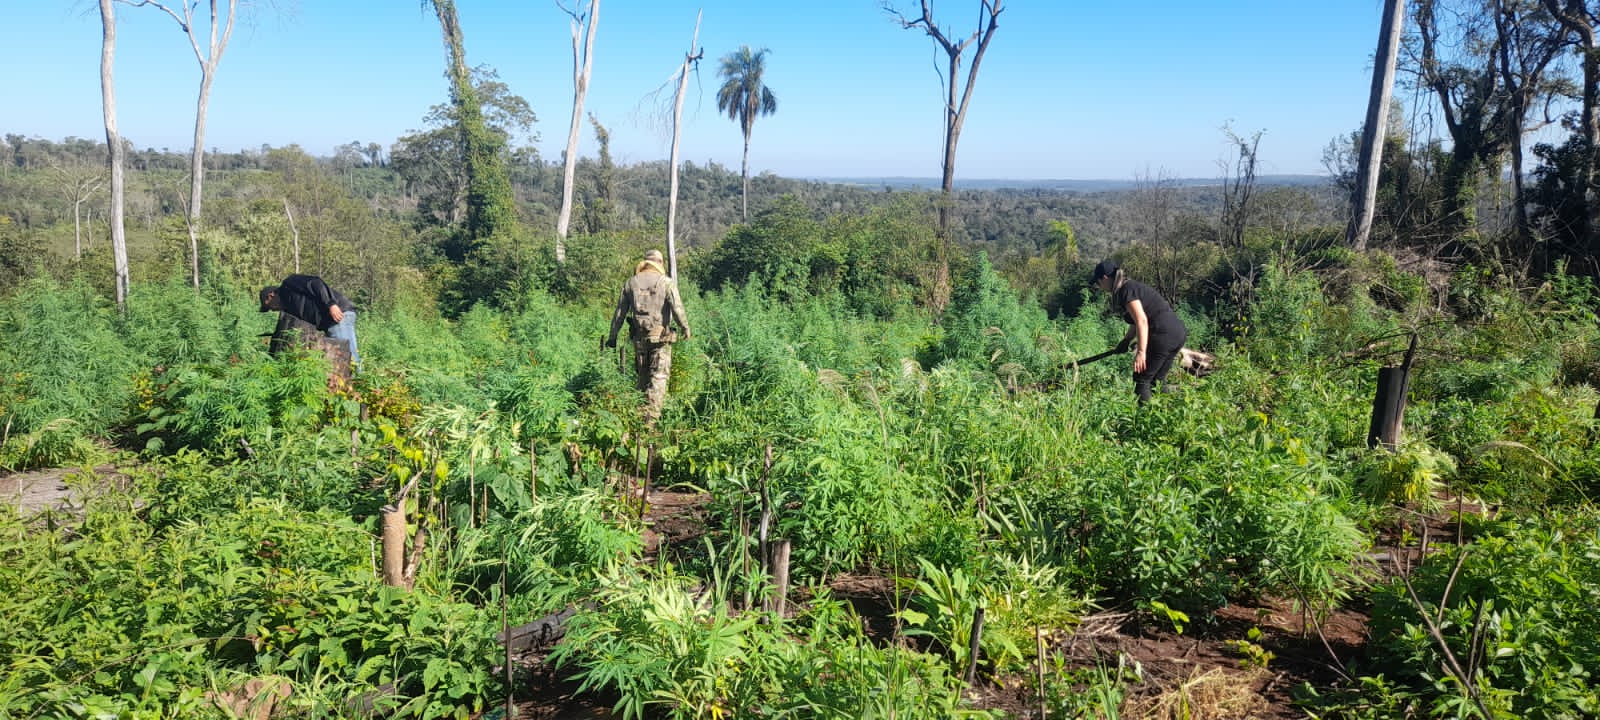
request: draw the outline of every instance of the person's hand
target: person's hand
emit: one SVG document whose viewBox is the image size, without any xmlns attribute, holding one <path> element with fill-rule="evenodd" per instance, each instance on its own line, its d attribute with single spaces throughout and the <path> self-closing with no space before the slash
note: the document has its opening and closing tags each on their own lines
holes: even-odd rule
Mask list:
<svg viewBox="0 0 1600 720">
<path fill-rule="evenodd" d="M 603 343 L 603 347 L 608 349 L 612 349 L 616 347 L 616 338 L 613 336 L 607 338 Z"/>
<path fill-rule="evenodd" d="M 1146 371 L 1147 365 L 1146 353 L 1142 348 L 1136 351 L 1133 364 L 1133 371 L 1136 373 L 1142 373 Z"/>
<path fill-rule="evenodd" d="M 683 335 L 682 339 L 687 342 L 691 337 L 692 333 L 688 328 L 684 328 Z"/>
<path fill-rule="evenodd" d="M 330 316 L 334 321 L 336 323 L 341 323 L 344 318 L 344 311 L 336 305 L 332 305 L 329 309 Z"/>
<path fill-rule="evenodd" d="M 1125 337 L 1124 339 L 1120 341 L 1113 349 L 1114 352 L 1119 353 L 1127 352 L 1131 344 L 1129 339 Z"/>
</svg>

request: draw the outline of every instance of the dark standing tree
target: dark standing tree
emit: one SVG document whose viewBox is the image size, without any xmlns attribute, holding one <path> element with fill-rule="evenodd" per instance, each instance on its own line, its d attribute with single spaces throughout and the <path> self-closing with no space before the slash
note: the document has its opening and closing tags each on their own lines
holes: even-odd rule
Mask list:
<svg viewBox="0 0 1600 720">
<path fill-rule="evenodd" d="M 1496 0 L 1494 15 L 1503 91 L 1508 97 L 1507 130 L 1513 192 L 1514 229 L 1520 245 L 1514 253 L 1527 258 L 1532 234 L 1524 188 L 1524 155 L 1522 138 L 1527 134 L 1554 122 L 1549 113 L 1550 103 L 1568 90 L 1566 78 L 1551 72 L 1551 65 L 1565 45 L 1560 26 L 1539 0 Z M 1544 105 L 1542 117 L 1534 118 L 1535 107 Z"/>
<path fill-rule="evenodd" d="M 1554 20 L 1531 0 L 1414 0 L 1411 60 L 1418 87 L 1435 95 L 1452 145 L 1441 177 L 1448 234 L 1463 241 L 1460 248 L 1480 253 L 1490 249 L 1480 245 L 1476 209 L 1478 186 L 1486 177 L 1498 180 L 1505 157 L 1519 164 L 1522 137 L 1528 129 L 1529 111 L 1549 98 L 1555 85 L 1546 73 L 1559 47 L 1546 36 L 1559 34 L 1552 27 Z"/>
<path fill-rule="evenodd" d="M 104 121 L 107 143 L 110 174 L 110 206 L 108 219 L 113 250 L 115 298 L 119 308 L 125 307 L 129 283 L 129 273 L 124 222 L 124 146 L 118 130 L 114 85 L 115 19 L 113 0 L 98 0 L 103 28 L 101 63 L 101 79 Z"/>
<path fill-rule="evenodd" d="M 946 96 L 944 104 L 944 135 L 941 190 L 938 212 L 936 259 L 933 306 L 936 312 L 942 311 L 949 301 L 950 287 L 949 261 L 951 238 L 951 216 L 953 212 L 953 184 L 956 150 L 981 62 L 997 28 L 1003 0 L 981 0 L 977 26 L 971 34 L 957 43 L 952 34 L 941 28 L 934 21 L 930 0 L 921 0 L 919 16 L 911 18 L 898 11 L 891 0 L 884 0 L 882 8 L 896 19 L 903 28 L 922 30 L 945 53 L 948 63 L 943 75 Z M 963 54 L 973 43 L 977 44 L 963 85 L 960 76 Z"/>
<path fill-rule="evenodd" d="M 407 192 L 415 198 L 425 220 L 442 225 L 457 225 L 466 222 L 469 181 L 467 157 L 462 142 L 461 115 L 454 101 L 432 106 L 424 119 L 427 130 L 416 130 L 398 138 L 387 162 L 404 181 Z M 537 119 L 526 99 L 513 93 L 493 68 L 481 65 L 471 70 L 471 82 L 484 127 L 502 153 L 516 141 L 532 138 Z M 451 259 L 460 260 L 462 248 L 455 248 Z M 521 147 L 513 152 L 528 151 Z"/>
<path fill-rule="evenodd" d="M 1582 225 L 1576 234 L 1585 247 L 1595 247 L 1600 230 L 1600 154 L 1600 96 L 1600 50 L 1595 26 L 1600 25 L 1600 15 L 1584 0 L 1544 0 L 1545 7 L 1557 20 L 1568 34 L 1575 37 L 1582 68 L 1581 107 L 1576 123 L 1584 145 L 1578 165 L 1579 180 L 1577 194 L 1583 199 L 1585 211 L 1581 217 Z"/>
<path fill-rule="evenodd" d="M 1222 174 L 1223 198 L 1220 229 L 1224 245 L 1235 250 L 1242 248 L 1251 210 L 1251 202 L 1256 190 L 1259 142 L 1264 131 L 1258 131 L 1248 137 L 1241 136 L 1230 127 L 1224 127 L 1223 131 L 1236 152 L 1231 167 L 1225 162 L 1219 162 Z"/>
<path fill-rule="evenodd" d="M 563 194 L 557 221 L 557 237 L 555 247 L 555 258 L 557 263 L 565 263 L 565 241 L 568 235 L 573 203 L 578 141 L 584 106 L 592 70 L 593 48 L 600 4 L 600 0 L 589 0 L 589 10 L 583 13 L 561 6 L 572 18 L 573 67 L 574 75 L 574 100 L 564 161 Z M 580 44 L 580 36 L 586 36 Z"/>
<path fill-rule="evenodd" d="M 591 112 L 588 117 L 593 129 L 598 147 L 597 160 L 593 168 L 590 198 L 586 201 L 584 214 L 586 230 L 590 234 L 597 234 L 612 229 L 616 201 L 615 184 L 616 168 L 609 149 L 610 137 L 609 130 L 602 125 Z"/>
<path fill-rule="evenodd" d="M 451 104 L 456 120 L 466 183 L 464 225 L 453 232 L 446 251 L 463 260 L 443 293 L 446 304 L 456 311 L 466 310 L 474 304 L 486 301 L 504 305 L 518 301 L 529 275 L 529 260 L 519 223 L 506 158 L 507 136 L 491 128 L 485 116 L 485 109 L 466 62 L 462 29 L 453 0 L 430 0 L 440 24 L 448 56 L 447 74 L 451 88 Z"/>
<path fill-rule="evenodd" d="M 1347 232 L 1347 242 L 1356 252 L 1364 251 L 1369 240 L 1375 209 L 1382 155 L 1396 69 L 1400 40 L 1403 28 L 1405 6 L 1403 0 L 1385 0 L 1374 64 L 1374 69 L 1368 108 L 1361 138 L 1355 190 L 1352 199 L 1352 213 Z"/>
<path fill-rule="evenodd" d="M 744 222 L 748 222 L 749 158 L 750 140 L 756 117 L 774 114 L 777 109 L 777 98 L 764 83 L 765 59 L 769 51 L 765 48 L 755 52 L 746 44 L 737 50 L 722 57 L 718 75 L 725 80 L 717 95 L 718 109 L 739 124 L 743 138 L 743 151 L 741 167 L 742 187 L 742 215 Z"/>
<path fill-rule="evenodd" d="M 201 3 L 197 0 L 180 0 L 176 11 L 171 5 L 155 0 L 117 0 L 135 7 L 149 6 L 159 9 L 175 20 L 187 37 L 201 69 L 201 79 L 196 107 L 194 135 L 190 165 L 190 188 L 188 200 L 187 227 L 190 243 L 191 277 L 193 286 L 197 291 L 201 283 L 198 257 L 198 239 L 201 216 L 204 169 L 204 144 L 209 96 L 220 60 L 228 43 L 237 18 L 239 0 L 225 0 L 225 12 L 219 13 L 219 0 L 209 0 L 207 13 L 209 31 L 205 47 L 201 47 L 194 15 Z"/>
<path fill-rule="evenodd" d="M 511 230 L 516 218 L 509 178 L 502 155 L 505 141 L 487 127 L 481 102 L 466 63 L 463 36 L 453 0 L 430 0 L 440 23 L 449 58 L 448 76 L 451 82 L 451 101 L 457 120 L 467 179 L 465 229 L 469 245 L 490 238 L 498 232 Z"/>
</svg>

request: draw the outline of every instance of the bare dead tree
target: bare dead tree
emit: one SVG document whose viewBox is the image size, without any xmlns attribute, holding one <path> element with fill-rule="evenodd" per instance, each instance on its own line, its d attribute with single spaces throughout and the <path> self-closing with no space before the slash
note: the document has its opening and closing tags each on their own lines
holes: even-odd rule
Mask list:
<svg viewBox="0 0 1600 720">
<path fill-rule="evenodd" d="M 557 263 L 565 263 L 565 241 L 568 235 L 573 203 L 578 140 L 583 116 L 583 109 L 592 71 L 593 47 L 601 0 L 590 0 L 588 12 L 580 13 L 558 2 L 558 4 L 572 19 L 573 66 L 574 74 L 574 99 L 564 164 L 563 194 L 557 222 L 557 237 L 555 247 L 555 256 Z M 580 46 L 580 33 L 586 36 Z"/>
<path fill-rule="evenodd" d="M 81 260 L 83 251 L 82 232 L 83 204 L 92 198 L 105 184 L 106 177 L 99 168 L 86 167 L 75 161 L 71 164 L 54 164 L 51 169 L 58 181 L 60 189 L 65 199 L 72 207 L 74 222 L 75 260 Z"/>
<path fill-rule="evenodd" d="M 187 226 L 190 244 L 191 279 L 194 289 L 199 290 L 200 276 L 198 257 L 198 239 L 202 205 L 204 142 L 210 91 L 223 53 L 230 39 L 238 13 L 239 0 L 225 0 L 226 13 L 219 13 L 219 0 L 209 0 L 207 7 L 208 32 L 204 49 L 201 45 L 195 15 L 201 3 L 197 0 L 180 0 L 175 4 L 158 0 L 115 0 L 134 7 L 153 7 L 165 13 L 175 21 L 188 39 L 201 70 L 201 79 L 196 107 L 194 136 L 191 160 Z"/>
<path fill-rule="evenodd" d="M 1369 240 L 1375 209 L 1383 147 L 1385 140 L 1401 35 L 1403 30 L 1405 6 L 1403 0 L 1385 0 L 1374 65 L 1373 78 L 1359 155 L 1356 184 L 1352 199 L 1352 216 L 1347 231 L 1347 240 L 1351 248 L 1359 252 L 1364 251 Z"/>
<path fill-rule="evenodd" d="M 301 271 L 301 254 L 300 237 L 290 203 L 287 197 L 283 197 L 283 205 L 288 224 L 291 231 L 292 241 L 292 253 L 294 272 L 298 275 Z"/>
<path fill-rule="evenodd" d="M 1263 131 L 1258 131 L 1248 137 L 1240 136 L 1230 128 L 1225 127 L 1224 132 L 1236 152 L 1230 169 L 1227 162 L 1220 163 L 1223 174 L 1222 236 L 1225 246 L 1235 249 L 1241 247 L 1249 218 L 1251 200 L 1256 188 L 1258 148 Z"/>
<path fill-rule="evenodd" d="M 675 98 L 672 127 L 673 131 L 670 155 L 669 207 L 667 222 L 668 273 L 671 278 L 677 278 L 675 226 L 678 191 L 679 159 L 679 144 L 681 133 L 681 114 L 689 75 L 704 55 L 703 49 L 698 48 L 698 34 L 702 14 L 698 12 L 694 33 L 689 49 L 686 53 L 677 75 L 678 86 Z"/>
<path fill-rule="evenodd" d="M 948 303 L 950 289 L 949 258 L 952 239 L 951 223 L 954 206 L 953 181 L 957 147 L 981 62 L 998 26 L 1003 0 L 980 0 L 977 25 L 973 32 L 958 42 L 953 34 L 938 26 L 933 17 L 930 0 L 920 0 L 920 16 L 909 17 L 898 10 L 891 0 L 883 0 L 881 7 L 905 29 L 917 29 L 925 33 L 946 56 L 947 66 L 940 71 L 945 91 L 944 113 L 945 117 L 941 189 L 938 216 L 936 251 L 939 256 L 936 261 L 933 305 L 938 312 Z M 963 85 L 960 76 L 963 55 L 976 42 L 976 46 Z"/>
<path fill-rule="evenodd" d="M 1156 286 L 1165 296 L 1172 297 L 1176 293 L 1178 276 L 1177 250 L 1173 245 L 1174 216 L 1178 202 L 1176 178 L 1163 169 L 1136 174 L 1135 185 L 1130 204 L 1133 226 L 1141 230 L 1144 242 L 1150 248 L 1153 267 L 1151 277 Z"/>
<path fill-rule="evenodd" d="M 119 308 L 125 308 L 129 284 L 129 273 L 124 222 L 124 174 L 125 150 L 118 129 L 114 87 L 115 19 L 113 0 L 98 0 L 103 29 L 101 60 L 101 79 L 104 123 L 107 141 L 110 178 L 110 207 L 108 220 L 113 248 L 115 299 Z"/>
</svg>

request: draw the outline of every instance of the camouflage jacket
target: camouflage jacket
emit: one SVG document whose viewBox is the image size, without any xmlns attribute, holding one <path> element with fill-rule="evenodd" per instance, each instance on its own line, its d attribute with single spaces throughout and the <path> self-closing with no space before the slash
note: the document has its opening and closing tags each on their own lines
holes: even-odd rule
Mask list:
<svg viewBox="0 0 1600 720">
<path fill-rule="evenodd" d="M 677 334 L 670 329 L 669 323 L 675 324 L 678 330 L 687 333 L 689 328 L 676 283 L 652 263 L 641 263 L 638 272 L 625 283 L 614 312 L 607 342 L 614 342 L 624 320 L 629 321 L 630 337 L 634 342 L 674 342 Z"/>
</svg>

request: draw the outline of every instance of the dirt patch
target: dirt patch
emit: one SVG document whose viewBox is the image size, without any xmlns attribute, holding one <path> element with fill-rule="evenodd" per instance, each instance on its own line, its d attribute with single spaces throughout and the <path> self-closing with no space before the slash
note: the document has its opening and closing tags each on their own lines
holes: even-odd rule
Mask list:
<svg viewBox="0 0 1600 720">
<path fill-rule="evenodd" d="M 1256 718 L 1274 720 L 1309 717 L 1295 702 L 1296 690 L 1305 684 L 1322 690 L 1348 683 L 1348 666 L 1367 654 L 1369 615 L 1360 597 L 1325 616 L 1312 616 L 1290 599 L 1262 598 L 1237 602 L 1179 632 L 1133 613 L 1111 612 L 1089 616 L 1073 631 L 1046 636 L 1047 655 L 1062 658 L 1064 671 L 1099 668 L 1137 667 L 1141 681 L 1128 681 L 1121 711 L 1126 717 L 1207 719 Z M 1364 575 L 1374 583 L 1411 570 L 1426 553 L 1471 538 L 1471 515 L 1483 515 L 1487 509 L 1440 496 L 1428 508 L 1404 508 L 1391 526 L 1376 529 L 1372 551 L 1361 563 Z M 546 718 L 608 718 L 615 699 L 577 693 L 573 684 L 543 662 L 542 654 L 522 657 L 518 695 L 541 700 L 518 704 L 520 716 Z M 706 532 L 707 494 L 651 491 L 644 518 L 648 558 L 692 552 Z M 852 605 L 868 637 L 879 643 L 910 642 L 895 631 L 896 592 L 893 579 L 875 574 L 843 574 L 828 580 L 830 595 Z M 985 674 L 964 694 L 974 706 L 1018 718 L 1040 717 L 1036 670 L 996 677 Z M 802 605 L 812 600 L 798 587 L 794 599 Z M 1046 660 L 1046 672 L 1056 672 L 1054 662 Z"/>
<path fill-rule="evenodd" d="M 19 516 L 27 520 L 48 511 L 81 517 L 88 497 L 99 490 L 111 488 L 126 489 L 129 479 L 110 464 L 88 468 L 52 468 L 0 476 L 0 502 L 14 506 Z"/>
</svg>

